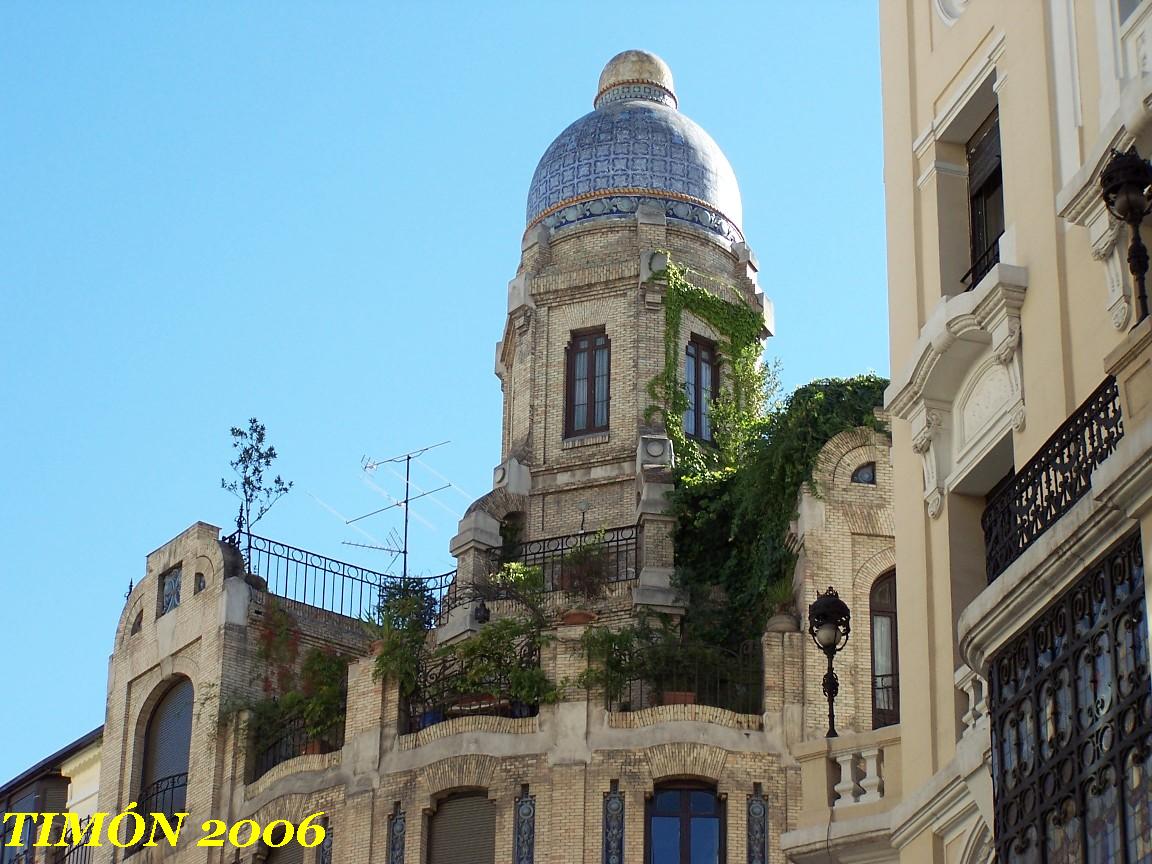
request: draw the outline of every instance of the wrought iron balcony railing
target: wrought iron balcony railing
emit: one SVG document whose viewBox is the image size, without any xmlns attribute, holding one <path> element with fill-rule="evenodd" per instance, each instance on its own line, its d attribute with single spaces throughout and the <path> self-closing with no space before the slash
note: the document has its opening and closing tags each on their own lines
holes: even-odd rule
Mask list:
<svg viewBox="0 0 1152 864">
<path fill-rule="evenodd" d="M 1000 260 L 999 240 L 1002 235 L 998 235 L 992 242 L 989 247 L 976 257 L 970 269 L 961 277 L 961 281 L 965 286 L 965 290 L 969 291 L 976 287 L 983 278 Z"/>
<path fill-rule="evenodd" d="M 591 566 L 603 568 L 603 582 L 612 583 L 636 578 L 639 571 L 639 526 L 631 525 L 594 532 L 589 532 L 521 542 L 499 554 L 495 570 L 501 563 L 516 562 L 541 568 L 546 591 L 572 590 L 581 579 L 584 570 Z"/>
<path fill-rule="evenodd" d="M 285 720 L 261 741 L 257 742 L 258 749 L 253 760 L 252 781 L 257 780 L 273 768 L 290 759 L 303 755 L 333 752 L 343 747 L 345 730 L 343 722 L 335 724 L 321 736 L 310 733 L 303 717 L 296 716 Z"/>
<path fill-rule="evenodd" d="M 1124 434 L 1118 388 L 1114 378 L 1108 377 L 1093 393 L 1057 430 L 1033 458 L 1000 490 L 990 498 L 982 516 L 988 582 L 992 582 L 1080 499 L 1091 488 L 1091 472 L 1109 457 Z"/>
<path fill-rule="evenodd" d="M 744 643 L 737 652 L 711 646 L 696 649 L 686 648 L 677 655 L 662 655 L 655 664 L 644 657 L 621 658 L 620 674 L 624 680 L 611 686 L 614 692 L 606 692 L 605 706 L 609 711 L 630 712 L 661 705 L 682 704 L 697 704 L 715 707 L 741 714 L 761 714 L 763 710 L 763 653 L 758 639 Z"/>
<path fill-rule="evenodd" d="M 172 818 L 176 813 L 185 812 L 186 805 L 188 776 L 186 772 L 158 779 L 143 789 L 138 799 L 138 813 L 160 813 Z M 143 848 L 146 838 L 125 850 L 125 857 L 133 856 Z M 130 839 L 122 836 L 121 840 L 125 842 Z"/>
<path fill-rule="evenodd" d="M 475 716 L 531 717 L 539 714 L 539 705 L 522 702 L 515 698 L 511 680 L 512 670 L 506 670 L 484 681 L 480 688 L 467 683 L 471 678 L 457 657 L 446 657 L 429 654 L 421 660 L 417 675 L 416 691 L 405 699 L 401 719 L 403 733 L 411 733 L 456 717 Z M 539 649 L 534 642 L 526 642 L 518 650 L 519 669 L 531 669 L 540 667 Z"/>
<path fill-rule="evenodd" d="M 404 578 L 370 570 L 266 538 L 239 531 L 225 537 L 224 541 L 237 548 L 243 557 L 249 573 L 259 576 L 266 582 L 269 593 L 351 618 L 362 619 L 376 615 L 387 587 L 404 584 Z M 443 603 L 445 595 L 454 583 L 455 571 L 430 577 L 408 577 L 409 583 L 422 585 L 431 591 L 437 603 Z"/>
<path fill-rule="evenodd" d="M 94 857 L 94 847 L 87 845 L 94 825 L 89 817 L 81 821 L 81 835 L 80 842 L 61 849 L 56 860 L 56 864 L 91 864 Z"/>
</svg>

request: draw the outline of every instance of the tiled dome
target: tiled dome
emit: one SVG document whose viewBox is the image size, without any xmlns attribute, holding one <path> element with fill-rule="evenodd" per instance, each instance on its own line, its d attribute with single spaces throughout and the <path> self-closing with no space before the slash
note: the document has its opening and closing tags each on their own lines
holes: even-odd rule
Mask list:
<svg viewBox="0 0 1152 864">
<path fill-rule="evenodd" d="M 706 132 L 678 110 L 671 73 L 663 60 L 647 52 L 627 51 L 612 59 L 602 73 L 594 110 L 569 126 L 549 147 L 536 168 L 527 199 L 527 224 L 543 222 L 552 228 L 588 219 L 617 218 L 632 215 L 644 200 L 660 203 L 669 218 L 692 222 L 727 237 L 740 240 L 741 202 L 736 178 L 723 152 Z"/>
</svg>

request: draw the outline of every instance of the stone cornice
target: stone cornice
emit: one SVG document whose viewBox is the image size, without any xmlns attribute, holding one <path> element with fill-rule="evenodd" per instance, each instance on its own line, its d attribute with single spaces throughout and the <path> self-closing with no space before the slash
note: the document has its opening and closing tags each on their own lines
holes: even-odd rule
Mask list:
<svg viewBox="0 0 1152 864">
<path fill-rule="evenodd" d="M 886 392 L 886 409 L 901 419 L 909 420 L 917 400 L 922 398 L 930 377 L 941 360 L 958 340 L 990 342 L 992 328 L 1003 319 L 1015 319 L 1018 323 L 1027 287 L 1027 269 L 1002 263 L 996 265 L 974 290 L 961 294 L 943 297 L 926 322 L 911 353 L 912 360 L 899 377 L 895 377 Z M 1005 335 L 1011 337 L 1010 327 Z"/>
</svg>

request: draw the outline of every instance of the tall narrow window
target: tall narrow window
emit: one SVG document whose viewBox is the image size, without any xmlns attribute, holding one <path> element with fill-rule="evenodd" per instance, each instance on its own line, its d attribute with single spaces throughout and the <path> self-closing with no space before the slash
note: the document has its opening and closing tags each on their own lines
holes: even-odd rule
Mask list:
<svg viewBox="0 0 1152 864">
<path fill-rule="evenodd" d="M 143 767 L 139 803 L 142 813 L 158 812 L 170 815 L 185 810 L 192 722 L 193 698 L 193 684 L 187 679 L 181 679 L 164 696 L 156 706 L 149 720 L 145 734 Z"/>
<path fill-rule="evenodd" d="M 999 239 L 1005 229 L 1005 220 L 1003 198 L 998 110 L 994 110 L 969 141 L 966 149 L 968 166 L 971 257 L 972 266 L 962 279 L 972 289 L 999 261 Z"/>
<path fill-rule="evenodd" d="M 890 572 L 877 580 L 873 585 L 870 595 L 870 609 L 872 644 L 872 665 L 873 679 L 872 692 L 873 714 L 873 728 L 879 728 L 899 723 L 899 685 L 897 643 L 897 613 L 895 572 Z"/>
<path fill-rule="evenodd" d="M 678 783 L 658 785 L 647 806 L 645 864 L 718 864 L 725 859 L 724 806 L 713 788 L 699 784 Z"/>
<path fill-rule="evenodd" d="M 610 341 L 602 329 L 574 333 L 566 351 L 566 410 L 565 437 L 609 430 L 610 372 Z"/>
<path fill-rule="evenodd" d="M 429 822 L 428 864 L 458 864 L 463 861 L 472 864 L 495 864 L 495 807 L 484 792 L 467 792 L 453 795 L 441 801 Z"/>
<path fill-rule="evenodd" d="M 689 341 L 686 351 L 685 376 L 685 392 L 687 399 L 687 406 L 684 417 L 684 431 L 688 436 L 710 442 L 714 440 L 710 414 L 710 405 L 718 384 L 715 343 L 694 334 Z"/>
</svg>

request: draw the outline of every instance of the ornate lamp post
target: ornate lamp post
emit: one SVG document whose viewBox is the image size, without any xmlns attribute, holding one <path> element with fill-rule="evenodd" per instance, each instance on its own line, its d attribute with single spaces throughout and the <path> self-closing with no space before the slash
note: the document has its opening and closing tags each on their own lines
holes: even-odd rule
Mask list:
<svg viewBox="0 0 1152 864">
<path fill-rule="evenodd" d="M 1130 241 L 1127 260 L 1136 288 L 1137 309 L 1136 322 L 1142 321 L 1148 314 L 1148 302 L 1145 283 L 1149 262 L 1149 254 L 1140 237 L 1139 228 L 1144 217 L 1152 208 L 1148 190 L 1152 183 L 1152 165 L 1140 156 L 1133 145 L 1125 152 L 1113 150 L 1110 160 L 1103 170 L 1100 178 L 1103 200 L 1110 213 L 1118 220 L 1127 224 L 1130 230 Z"/>
<path fill-rule="evenodd" d="M 834 702 L 839 690 L 838 679 L 833 668 L 833 658 L 845 646 L 850 634 L 850 612 L 847 606 L 839 597 L 834 588 L 829 587 L 826 592 L 818 594 L 816 600 L 809 606 L 809 633 L 817 647 L 824 652 L 828 660 L 828 667 L 823 679 L 823 692 L 828 700 L 829 727 L 827 737 L 838 737 L 835 724 Z"/>
</svg>

